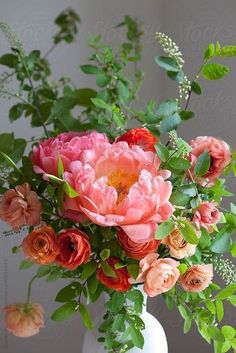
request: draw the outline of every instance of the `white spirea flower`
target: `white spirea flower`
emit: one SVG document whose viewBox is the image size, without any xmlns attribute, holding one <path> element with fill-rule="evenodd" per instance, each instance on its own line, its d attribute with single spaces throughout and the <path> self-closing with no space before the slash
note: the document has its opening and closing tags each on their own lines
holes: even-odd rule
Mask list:
<svg viewBox="0 0 236 353">
<path fill-rule="evenodd" d="M 181 69 L 183 66 L 184 60 L 181 52 L 176 44 L 170 37 L 165 34 L 161 32 L 157 32 L 156 34 L 156 38 L 161 46 L 162 46 L 163 50 L 166 54 L 172 58 L 176 60 Z"/>
</svg>

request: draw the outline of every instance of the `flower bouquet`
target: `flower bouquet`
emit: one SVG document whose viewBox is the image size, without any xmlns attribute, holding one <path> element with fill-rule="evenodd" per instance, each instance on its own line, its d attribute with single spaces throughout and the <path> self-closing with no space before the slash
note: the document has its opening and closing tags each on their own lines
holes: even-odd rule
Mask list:
<svg viewBox="0 0 236 353">
<path fill-rule="evenodd" d="M 34 281 L 45 278 L 48 283 L 64 278 L 68 284 L 57 293 L 58 308 L 52 315 L 53 320 L 62 321 L 79 312 L 86 327 L 92 330 L 93 324 L 86 303 L 96 302 L 103 292 L 107 293 L 104 315 L 101 319 L 97 345 L 103 344 L 107 352 L 125 353 L 134 347 L 144 348 L 143 332 L 146 323 L 140 318 L 143 306 L 143 291 L 150 297 L 161 295 L 170 310 L 176 305 L 184 322 L 184 333 L 188 332 L 194 322 L 201 336 L 209 343 L 213 343 L 215 353 L 222 353 L 236 348 L 235 328 L 220 324 L 224 316 L 224 301 L 236 305 L 235 266 L 224 254 L 236 255 L 236 245 L 232 238 L 236 228 L 236 207 L 232 202 L 227 210 L 220 206 L 223 197 L 233 196 L 225 187 L 225 177 L 232 172 L 236 175 L 236 153 L 231 150 L 227 143 L 216 137 L 200 135 L 188 143 L 178 136 L 176 127 L 195 116 L 189 108 L 192 94 L 201 95 L 200 79 L 217 80 L 226 75 L 230 69 L 216 61 L 218 57 L 222 59 L 236 55 L 236 46 L 215 44 L 211 43 L 205 51 L 202 65 L 194 78 L 190 81 L 183 70 L 184 59 L 176 44 L 165 34 L 157 32 L 156 37 L 166 56 L 155 57 L 156 63 L 165 70 L 168 76 L 178 87 L 179 97 L 160 102 L 148 101 L 144 110 L 138 106 L 138 95 L 143 79 L 143 74 L 138 65 L 142 51 L 141 41 L 143 32 L 140 23 L 127 15 L 119 25 L 127 28 L 126 37 L 116 50 L 103 43 L 100 36 L 90 36 L 89 41 L 92 52 L 89 63 L 81 66 L 82 73 L 95 76 L 97 89 L 75 87 L 71 79 L 64 77 L 52 81 L 48 57 L 60 42 L 74 42 L 78 30 L 79 16 L 69 8 L 55 19 L 58 28 L 52 48 L 43 56 L 38 49 L 26 54 L 21 42 L 6 24 L 0 22 L 0 28 L 9 41 L 12 51 L 0 57 L 0 64 L 8 69 L 1 74 L 0 96 L 14 98 L 14 105 L 10 108 L 9 117 L 12 122 L 23 116 L 31 121 L 32 127 L 42 127 L 43 135 L 29 141 L 15 137 L 13 133 L 1 133 L 0 138 L 0 218 L 12 228 L 3 235 L 15 237 L 16 243 L 12 253 L 22 251 L 25 256 L 19 269 L 26 269 L 37 264 L 35 276 L 30 280 L 26 302 L 5 306 L 5 325 L 10 332 L 19 337 L 29 337 L 39 332 L 44 323 L 42 306 L 31 301 L 31 289 Z M 220 286 L 213 281 L 213 271 L 220 274 L 225 284 Z M 20 88 L 14 91 L 10 85 L 14 78 Z M 128 68 L 134 64 L 134 71 Z"/>
</svg>

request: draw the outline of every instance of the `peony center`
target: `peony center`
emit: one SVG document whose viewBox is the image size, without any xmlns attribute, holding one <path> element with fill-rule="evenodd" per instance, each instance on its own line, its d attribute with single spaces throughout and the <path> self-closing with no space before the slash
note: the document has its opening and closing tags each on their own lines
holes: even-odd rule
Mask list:
<svg viewBox="0 0 236 353">
<path fill-rule="evenodd" d="M 117 192 L 118 196 L 118 200 L 117 201 L 118 203 L 122 202 L 124 198 L 128 195 L 130 187 L 135 183 L 138 181 L 138 175 L 134 174 L 130 174 L 126 172 L 118 170 L 110 175 L 108 178 L 108 182 L 107 185 L 115 188 Z"/>
</svg>

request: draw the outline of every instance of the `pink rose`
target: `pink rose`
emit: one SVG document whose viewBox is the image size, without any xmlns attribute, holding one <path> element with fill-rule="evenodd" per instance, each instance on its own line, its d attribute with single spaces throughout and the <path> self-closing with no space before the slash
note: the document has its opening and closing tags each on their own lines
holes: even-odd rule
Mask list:
<svg viewBox="0 0 236 353">
<path fill-rule="evenodd" d="M 182 286 L 186 291 L 193 292 L 200 292 L 207 288 L 211 282 L 211 281 L 213 277 L 213 268 L 212 264 L 207 264 L 209 265 L 194 265 L 187 270 L 180 278 L 179 281 Z"/>
<path fill-rule="evenodd" d="M 119 226 L 135 242 L 143 242 L 153 239 L 157 224 L 167 220 L 172 214 L 174 209 L 169 200 L 172 190 L 172 186 L 170 181 L 166 181 L 162 175 L 158 175 L 157 170 L 160 162 L 153 152 L 143 150 L 137 146 L 130 147 L 126 142 L 119 142 L 107 147 L 102 156 L 100 155 L 95 160 L 94 164 L 90 163 L 85 164 L 80 161 L 72 162 L 70 166 L 71 172 L 65 172 L 65 178 L 68 182 L 78 193 L 79 197 L 71 199 L 66 198 L 64 208 L 66 212 L 71 211 L 79 216 L 81 212 L 87 216 L 93 223 L 103 226 Z"/>
<path fill-rule="evenodd" d="M 208 150 L 210 156 L 211 162 L 210 167 L 206 174 L 200 178 L 200 177 L 196 178 L 197 182 L 202 185 L 212 186 L 217 178 L 219 177 L 226 166 L 230 163 L 231 159 L 231 153 L 228 144 L 221 140 L 214 137 L 204 136 L 200 136 L 190 142 L 190 146 L 193 148 L 190 154 L 190 160 L 192 164 L 191 172 L 194 176 L 194 168 L 196 164 L 198 157 L 206 150 Z"/>
<path fill-rule="evenodd" d="M 193 256 L 196 250 L 196 245 L 191 244 L 186 242 L 184 238 L 182 236 L 179 230 L 176 228 L 166 237 L 162 240 L 162 243 L 166 245 L 169 249 L 170 253 L 170 257 L 171 256 L 178 259 L 184 259 L 182 258 Z"/>
<path fill-rule="evenodd" d="M 218 223 L 220 219 L 220 213 L 218 209 L 216 207 L 217 203 L 213 202 L 202 202 L 195 211 L 193 219 L 193 221 L 196 225 L 199 230 L 201 226 L 202 227 L 205 228 L 208 232 L 212 232 L 213 230 L 213 225 Z"/>
<path fill-rule="evenodd" d="M 18 229 L 24 225 L 34 226 L 39 224 L 40 222 L 41 204 L 36 193 L 30 190 L 30 186 L 27 182 L 26 184 L 16 186 L 15 189 L 11 189 L 5 192 L 0 202 L 0 219 L 6 222 L 14 229 Z"/>
<path fill-rule="evenodd" d="M 43 307 L 39 304 L 28 303 L 28 304 L 17 303 L 17 304 L 8 305 L 4 307 L 5 315 L 5 326 L 9 332 L 16 336 L 24 338 L 29 337 L 35 335 L 39 332 L 40 328 L 44 328 L 44 312 Z"/>
<path fill-rule="evenodd" d="M 135 283 L 144 281 L 144 291 L 148 296 L 153 297 L 160 294 L 168 291 L 173 288 L 176 283 L 178 279 L 180 274 L 178 268 L 180 263 L 170 258 L 158 258 L 159 255 L 155 253 L 145 256 L 140 262 L 140 273 Z"/>
<path fill-rule="evenodd" d="M 92 164 L 99 154 L 102 154 L 105 147 L 109 142 L 105 134 L 98 133 L 95 131 L 90 132 L 85 132 L 81 133 L 77 132 L 73 132 L 63 133 L 54 138 L 50 138 L 41 142 L 38 146 L 34 146 L 31 157 L 35 173 L 46 173 L 58 176 L 58 155 L 61 158 L 65 171 L 69 171 L 69 167 L 71 162 L 76 160 L 80 160 L 86 163 L 88 161 Z"/>
</svg>

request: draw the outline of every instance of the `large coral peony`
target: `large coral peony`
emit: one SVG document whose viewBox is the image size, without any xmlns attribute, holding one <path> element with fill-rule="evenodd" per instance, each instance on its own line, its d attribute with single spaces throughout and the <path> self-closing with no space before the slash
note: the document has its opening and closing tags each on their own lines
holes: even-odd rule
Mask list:
<svg viewBox="0 0 236 353">
<path fill-rule="evenodd" d="M 172 189 L 171 183 L 164 178 L 171 173 L 164 171 L 158 173 L 157 170 L 160 162 L 157 156 L 152 152 L 145 152 L 140 147 L 136 146 L 129 147 L 126 142 L 120 142 L 111 145 L 105 150 L 102 156 L 95 161 L 95 164 L 85 164 L 80 161 L 72 162 L 70 166 L 71 172 L 65 172 L 65 178 L 80 195 L 78 198 L 71 199 L 67 198 L 65 202 L 65 210 L 79 213 L 82 212 L 93 222 L 102 226 L 120 226 L 133 241 L 140 242 L 149 240 L 153 238 L 158 223 L 165 221 L 172 215 L 174 209 L 169 200 Z"/>
<path fill-rule="evenodd" d="M 35 173 L 46 173 L 58 176 L 58 167 L 59 155 L 63 163 L 64 170 L 68 171 L 71 162 L 79 159 L 85 162 L 89 161 L 91 164 L 98 155 L 98 154 L 102 154 L 106 146 L 109 142 L 105 134 L 99 133 L 95 131 L 90 132 L 82 132 L 84 133 L 74 132 L 62 133 L 56 137 L 50 138 L 41 142 L 38 146 L 33 146 L 33 151 L 31 155 L 31 159 L 33 163 Z"/>
</svg>

